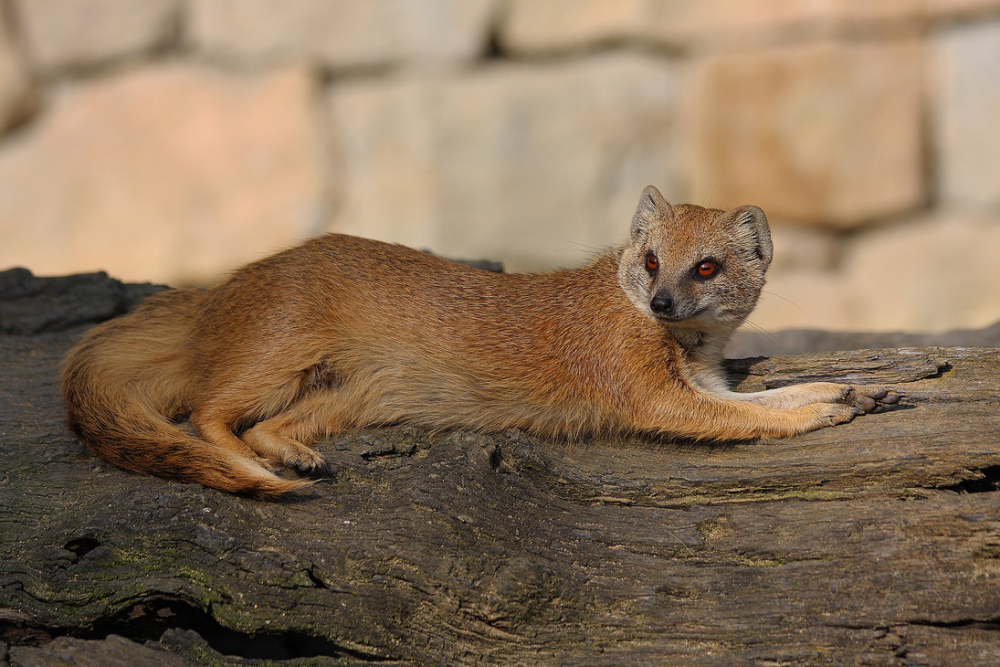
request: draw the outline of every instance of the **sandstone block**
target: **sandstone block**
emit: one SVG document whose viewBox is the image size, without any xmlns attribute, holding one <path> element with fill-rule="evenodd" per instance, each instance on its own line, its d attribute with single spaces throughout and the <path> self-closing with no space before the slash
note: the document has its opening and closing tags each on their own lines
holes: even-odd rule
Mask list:
<svg viewBox="0 0 1000 667">
<path fill-rule="evenodd" d="M 938 45 L 938 78 L 936 87 L 937 140 L 940 156 L 941 193 L 944 197 L 957 203 L 985 206 L 1000 204 L 1000 79 L 997 75 L 997 66 L 1000 61 L 1000 23 L 995 23 L 956 28 L 941 38 Z"/>
<path fill-rule="evenodd" d="M 776 268 L 769 275 L 760 303 L 749 321 L 771 332 L 790 327 L 828 330 L 938 332 L 955 329 L 977 329 L 1000 321 L 1000 300 L 995 297 L 1000 280 L 1000 265 L 994 260 L 1000 252 L 1000 216 L 937 213 L 900 224 L 855 235 L 844 248 L 839 266 L 825 271 L 807 267 Z"/>
<path fill-rule="evenodd" d="M 827 270 L 836 266 L 843 249 L 843 240 L 840 233 L 771 221 L 770 225 L 774 251 L 774 256 L 770 271 L 776 272 L 792 269 Z"/>
<path fill-rule="evenodd" d="M 10 125 L 21 119 L 30 107 L 34 90 L 32 81 L 26 70 L 20 53 L 18 53 L 11 41 L 8 26 L 3 13 L 0 11 L 0 131 L 7 129 Z"/>
<path fill-rule="evenodd" d="M 774 332 L 791 328 L 800 328 L 832 330 L 871 330 L 870 323 L 863 320 L 851 295 L 845 287 L 843 275 L 835 271 L 805 268 L 781 271 L 777 270 L 770 272 L 756 309 L 750 315 L 741 330 L 751 331 Z"/>
<path fill-rule="evenodd" d="M 314 114 L 312 81 L 301 68 L 288 68 L 245 79 L 183 65 L 150 66 L 96 82 L 64 86 L 53 99 L 48 113 L 0 154 L 0 268 L 22 265 L 41 275 L 105 269 L 119 278 L 173 283 L 213 279 L 240 264 L 291 244 L 319 229 L 326 213 L 324 160 L 316 141 L 320 124 Z"/>
<path fill-rule="evenodd" d="M 859 316 L 870 321 L 877 321 L 882 328 L 912 331 L 938 331 L 957 328 L 982 328 L 1000 320 L 1000 264 L 995 260 L 1000 254 L 1000 216 L 953 213 L 938 213 L 913 222 L 861 235 L 846 254 L 842 270 L 848 281 L 849 294 L 859 302 Z"/>
<path fill-rule="evenodd" d="M 883 43 L 821 43 L 741 54 L 723 54 L 709 57 L 697 67 L 686 123 L 691 127 L 688 146 L 692 198 L 722 207 L 747 203 L 761 205 L 770 217 L 830 228 L 853 228 L 877 217 L 901 213 L 924 203 L 921 89 L 921 46 L 911 41 Z"/>
<path fill-rule="evenodd" d="M 200 0 L 189 5 L 192 40 L 203 51 L 226 57 L 263 59 L 272 58 L 308 59 L 333 67 L 375 66 L 403 61 L 434 62 L 474 57 L 485 50 L 489 24 L 493 12 L 494 0 L 295 0 Z"/>
<path fill-rule="evenodd" d="M 832 34 L 860 26 L 889 27 L 916 27 L 920 22 L 972 16 L 1000 8 L 1000 0 L 821 0 L 806 2 L 799 0 L 700 0 L 696 3 L 689 0 L 511 0 L 501 17 L 500 36 L 505 48 L 516 53 L 539 53 L 582 49 L 603 43 L 631 40 L 647 41 L 674 47 L 707 46 L 720 49 L 753 46 Z"/>
<path fill-rule="evenodd" d="M 922 0 L 921 5 L 924 16 L 931 18 L 974 15 L 1000 8 L 1000 0 Z"/>
<path fill-rule="evenodd" d="M 753 2 L 742 0 L 647 0 L 642 33 L 653 40 L 673 45 L 684 45 L 696 42 L 725 47 L 743 44 L 794 40 L 807 36 L 827 35 L 860 26 L 877 27 L 914 27 L 923 21 L 945 19 L 982 13 L 1000 8 L 1000 0 L 815 0 L 757 0 Z"/>
<path fill-rule="evenodd" d="M 1000 7 L 1000 0 L 880 0 L 820 0 L 805 2 L 798 0 L 702 0 L 695 2 L 687 0 L 511 0 L 502 16 L 500 33 L 504 47 L 520 54 L 579 49 L 602 43 L 629 40 L 649 41 L 673 47 L 708 46 L 721 49 L 765 44 L 825 35 L 863 25 L 879 27 L 916 26 L 921 20 L 935 20 L 974 14 Z"/>
<path fill-rule="evenodd" d="M 648 0 L 647 13 L 643 33 L 653 40 L 673 45 L 683 45 L 695 42 L 706 42 L 724 46 L 782 40 L 787 41 L 790 31 L 809 31 L 821 34 L 842 26 L 861 23 L 909 20 L 920 15 L 920 4 L 909 0 L 882 0 L 878 2 L 863 0 L 821 0 L 810 2 L 795 0 L 759 0 L 755 2 L 740 0 L 705 0 L 698 2 L 687 0 Z"/>
<path fill-rule="evenodd" d="M 675 119 L 678 96 L 677 74 L 671 66 L 657 59 L 633 55 L 611 55 L 556 64 L 500 66 L 465 74 L 405 75 L 386 81 L 358 82 L 335 86 L 329 99 L 329 113 L 342 174 L 344 196 L 332 229 L 429 248 L 448 255 L 483 256 L 504 260 L 511 268 L 580 264 L 596 249 L 625 238 L 641 189 L 652 181 L 669 197 L 676 196 Z"/>
<path fill-rule="evenodd" d="M 177 31 L 179 8 L 177 0 L 28 0 L 13 0 L 31 60 L 42 69 L 92 65 L 117 58 L 151 50 L 171 40 Z"/>
<path fill-rule="evenodd" d="M 642 34 L 644 22 L 647 16 L 648 0 L 512 0 L 504 13 L 500 33 L 504 48 L 514 52 L 545 52 L 579 48 L 599 43 L 633 38 Z"/>
</svg>

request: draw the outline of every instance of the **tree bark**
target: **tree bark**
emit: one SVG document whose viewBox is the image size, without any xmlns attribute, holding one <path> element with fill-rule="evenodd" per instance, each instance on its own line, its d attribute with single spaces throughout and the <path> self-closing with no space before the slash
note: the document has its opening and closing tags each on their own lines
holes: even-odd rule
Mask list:
<svg viewBox="0 0 1000 667">
<path fill-rule="evenodd" d="M 318 444 L 336 470 L 303 496 L 271 503 L 123 472 L 98 460 L 67 430 L 56 378 L 59 360 L 87 325 L 122 312 L 156 288 L 123 285 L 100 275 L 53 280 L 0 272 L 0 657 L 13 665 L 93 664 L 251 664 L 266 660 L 305 664 L 788 664 L 996 664 L 1000 659 L 1000 352 L 994 348 L 901 348 L 730 361 L 740 391 L 818 379 L 890 384 L 907 394 L 900 408 L 792 439 L 721 445 L 647 440 L 549 442 L 514 431 L 488 435 L 461 431 L 433 434 L 403 427 L 349 433 Z"/>
</svg>

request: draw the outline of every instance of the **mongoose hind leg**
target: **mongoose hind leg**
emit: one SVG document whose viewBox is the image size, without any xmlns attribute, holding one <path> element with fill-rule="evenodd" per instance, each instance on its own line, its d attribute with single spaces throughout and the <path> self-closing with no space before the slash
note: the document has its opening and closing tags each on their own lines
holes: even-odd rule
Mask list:
<svg viewBox="0 0 1000 667">
<path fill-rule="evenodd" d="M 210 443 L 243 456 L 269 470 L 273 469 L 273 464 L 265 457 L 260 456 L 246 443 L 234 434 L 227 419 L 217 414 L 211 409 L 200 408 L 195 410 L 191 415 L 190 419 L 201 438 Z"/>
<path fill-rule="evenodd" d="M 328 467 L 323 456 L 305 443 L 312 443 L 318 438 L 340 430 L 343 426 L 335 390 L 314 392 L 293 403 L 277 414 L 255 425 L 243 434 L 244 441 L 260 455 L 278 462 L 287 467 L 306 473 L 324 472 Z"/>
<path fill-rule="evenodd" d="M 327 469 L 326 461 L 322 455 L 310 447 L 283 434 L 287 428 L 283 414 L 279 415 L 259 423 L 243 434 L 246 441 L 261 455 L 286 467 L 305 473 L 320 473 Z M 292 424 L 291 429 L 297 429 Z"/>
</svg>

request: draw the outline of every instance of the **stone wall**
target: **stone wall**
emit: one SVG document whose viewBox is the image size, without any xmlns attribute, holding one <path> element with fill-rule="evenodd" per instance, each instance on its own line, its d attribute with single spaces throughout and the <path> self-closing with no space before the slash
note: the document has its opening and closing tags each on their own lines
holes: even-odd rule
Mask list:
<svg viewBox="0 0 1000 667">
<path fill-rule="evenodd" d="M 241 263 L 327 230 L 342 231 L 406 243 L 448 255 L 502 259 L 512 270 L 581 264 L 595 249 L 622 240 L 641 188 L 654 182 L 669 198 L 723 207 L 745 203 L 762 205 L 772 221 L 777 257 L 754 323 L 770 330 L 785 327 L 934 330 L 984 326 L 1000 318 L 1000 0 L 426 0 L 0 0 L 0 269 L 21 264 L 43 275 L 104 269 L 121 279 L 208 283 Z"/>
</svg>

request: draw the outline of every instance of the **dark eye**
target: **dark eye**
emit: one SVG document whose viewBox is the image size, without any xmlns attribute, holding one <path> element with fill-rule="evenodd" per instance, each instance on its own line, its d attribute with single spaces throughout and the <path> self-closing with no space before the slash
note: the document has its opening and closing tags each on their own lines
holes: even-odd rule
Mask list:
<svg viewBox="0 0 1000 667">
<path fill-rule="evenodd" d="M 697 265 L 695 272 L 700 278 L 709 278 L 716 274 L 718 267 L 716 263 L 710 260 L 705 260 Z"/>
<path fill-rule="evenodd" d="M 658 257 L 651 251 L 646 254 L 645 263 L 646 268 L 650 273 L 655 272 L 658 268 Z"/>
</svg>

